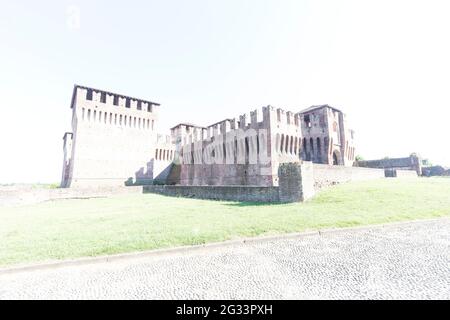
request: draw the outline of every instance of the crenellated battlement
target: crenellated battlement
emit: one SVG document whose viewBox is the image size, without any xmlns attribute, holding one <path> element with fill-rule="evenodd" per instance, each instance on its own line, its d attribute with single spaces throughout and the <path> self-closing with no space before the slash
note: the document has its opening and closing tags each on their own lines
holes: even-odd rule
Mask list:
<svg viewBox="0 0 450 320">
<path fill-rule="evenodd" d="M 270 134 L 282 134 L 296 136 L 301 135 L 300 120 L 300 116 L 293 112 L 284 110 L 280 108 L 275 108 L 271 105 L 253 110 L 248 113 L 242 114 L 237 118 L 227 119 L 217 122 L 206 127 L 202 127 L 191 124 L 181 123 L 171 129 L 173 141 L 183 146 L 198 142 L 208 143 L 235 134 L 237 130 L 247 131 L 251 129 L 258 131 L 262 129 L 267 131 Z"/>
<path fill-rule="evenodd" d="M 260 110 L 256 109 L 244 114 L 239 115 L 237 119 L 233 118 L 225 119 L 205 127 L 196 126 L 191 124 L 181 123 L 171 129 L 173 137 L 179 141 L 182 145 L 201 141 L 210 141 L 215 138 L 225 135 L 238 129 L 244 130 L 255 129 L 269 129 L 275 127 L 282 131 L 285 130 L 299 130 L 300 122 L 300 115 L 290 111 L 286 111 L 280 108 L 275 108 L 269 105 L 261 108 Z"/>
<path fill-rule="evenodd" d="M 155 106 L 160 106 L 160 104 L 153 102 L 128 96 L 83 86 L 75 85 L 72 99 L 71 108 L 73 108 L 80 104 L 90 101 L 97 104 L 102 105 L 117 106 L 122 108 L 126 108 L 130 110 L 138 110 L 153 113 Z"/>
</svg>

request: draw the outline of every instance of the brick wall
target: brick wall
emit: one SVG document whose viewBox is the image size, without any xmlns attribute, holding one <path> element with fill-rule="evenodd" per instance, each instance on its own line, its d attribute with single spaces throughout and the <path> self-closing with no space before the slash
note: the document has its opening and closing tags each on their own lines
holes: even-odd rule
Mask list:
<svg viewBox="0 0 450 320">
<path fill-rule="evenodd" d="M 384 169 L 354 167 L 334 166 L 319 164 L 313 164 L 313 168 L 314 184 L 316 190 L 319 190 L 325 187 L 337 184 L 342 183 L 353 181 L 359 181 L 377 179 L 385 177 L 385 173 Z"/>
<path fill-rule="evenodd" d="M 279 202 L 278 187 L 237 186 L 191 186 L 169 185 L 164 185 L 160 186 L 156 185 L 144 186 L 144 193 L 152 193 L 165 195 L 169 196 L 216 200 L 252 202 Z"/>
</svg>

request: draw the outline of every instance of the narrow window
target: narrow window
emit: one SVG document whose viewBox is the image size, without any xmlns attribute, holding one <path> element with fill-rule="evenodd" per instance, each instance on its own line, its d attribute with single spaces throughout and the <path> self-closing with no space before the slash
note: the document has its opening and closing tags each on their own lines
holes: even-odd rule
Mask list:
<svg viewBox="0 0 450 320">
<path fill-rule="evenodd" d="M 294 152 L 294 137 L 291 137 L 291 150 L 290 151 L 292 155 Z"/>
<path fill-rule="evenodd" d="M 284 134 L 281 135 L 280 151 L 282 153 L 283 153 L 284 141 Z"/>
<path fill-rule="evenodd" d="M 259 135 L 256 136 L 257 148 L 257 154 L 258 156 L 260 152 L 260 148 Z"/>
<path fill-rule="evenodd" d="M 96 122 L 97 118 L 97 112 L 98 111 L 94 110 L 93 117 L 93 121 Z"/>
<path fill-rule="evenodd" d="M 126 99 L 125 107 L 128 108 L 130 108 L 131 104 L 131 100 L 127 98 Z"/>
<path fill-rule="evenodd" d="M 138 121 L 138 127 L 140 130 L 141 126 L 141 118 L 139 118 Z"/>
<path fill-rule="evenodd" d="M 112 124 L 112 113 L 110 113 L 109 120 L 109 124 Z"/>
<path fill-rule="evenodd" d="M 106 103 L 106 94 L 107 93 L 103 92 L 101 94 L 100 102 L 102 103 Z"/>
<path fill-rule="evenodd" d="M 288 153 L 289 153 L 289 143 L 290 137 L 288 136 L 286 136 L 285 148 L 285 152 Z"/>
<path fill-rule="evenodd" d="M 86 96 L 86 100 L 88 100 L 92 101 L 93 97 L 93 91 L 92 89 L 88 89 L 87 92 Z"/>
<path fill-rule="evenodd" d="M 303 145 L 305 157 L 306 159 L 304 160 L 308 161 L 312 160 L 310 158 L 310 150 L 308 148 L 308 142 L 306 138 L 304 138 L 303 141 Z"/>
<path fill-rule="evenodd" d="M 289 151 L 289 136 L 286 136 L 285 144 L 284 149 L 285 153 L 288 153 Z"/>
<path fill-rule="evenodd" d="M 86 119 L 85 118 L 85 108 L 82 108 L 82 120 Z"/>
<path fill-rule="evenodd" d="M 88 121 L 90 121 L 91 115 L 91 111 L 92 110 L 88 109 L 87 117 Z"/>
<path fill-rule="evenodd" d="M 318 162 L 321 162 L 321 141 L 319 137 L 315 140 L 317 140 L 317 156 Z"/>
<path fill-rule="evenodd" d="M 155 159 L 158 160 L 158 149 L 156 149 L 155 152 Z"/>
<path fill-rule="evenodd" d="M 223 157 L 224 165 L 226 163 L 225 158 L 226 160 L 226 152 L 227 154 L 226 149 L 226 145 L 227 144 L 223 143 Z"/>
<path fill-rule="evenodd" d="M 137 104 L 137 110 L 142 110 L 142 101 L 138 101 Z"/>
<path fill-rule="evenodd" d="M 116 95 L 114 95 L 113 100 L 113 105 L 118 106 L 119 104 L 119 97 Z"/>
<path fill-rule="evenodd" d="M 238 146 L 237 139 L 235 136 L 234 141 L 234 157 L 235 163 L 237 163 L 238 151 Z"/>
<path fill-rule="evenodd" d="M 249 141 L 247 136 L 245 139 L 245 159 L 246 159 L 245 163 L 247 164 L 249 161 Z"/>
<path fill-rule="evenodd" d="M 122 115 L 120 115 L 119 118 L 119 124 L 121 127 L 122 123 Z"/>
<path fill-rule="evenodd" d="M 152 120 L 152 125 L 151 129 L 154 130 L 154 120 Z"/>
<path fill-rule="evenodd" d="M 311 118 L 310 115 L 305 115 L 304 119 L 306 126 L 306 127 L 311 128 L 312 124 L 311 122 Z"/>
<path fill-rule="evenodd" d="M 149 103 L 147 109 L 148 112 L 152 112 L 152 104 Z"/>
</svg>

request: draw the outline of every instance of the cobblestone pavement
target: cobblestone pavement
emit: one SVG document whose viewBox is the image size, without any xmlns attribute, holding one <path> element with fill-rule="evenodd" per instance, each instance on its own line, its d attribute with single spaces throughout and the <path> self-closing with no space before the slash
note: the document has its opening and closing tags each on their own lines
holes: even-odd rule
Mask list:
<svg viewBox="0 0 450 320">
<path fill-rule="evenodd" d="M 0 299 L 199 299 L 408 299 L 450 299 L 450 219 L 445 218 L 440 220 L 402 224 L 396 224 L 368 229 L 351 230 L 253 242 L 154 255 L 123 260 L 8 274 L 0 274 Z"/>
</svg>

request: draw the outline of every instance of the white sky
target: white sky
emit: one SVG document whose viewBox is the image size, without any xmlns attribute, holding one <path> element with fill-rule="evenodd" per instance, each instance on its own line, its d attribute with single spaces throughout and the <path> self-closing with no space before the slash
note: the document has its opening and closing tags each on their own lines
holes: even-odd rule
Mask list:
<svg viewBox="0 0 450 320">
<path fill-rule="evenodd" d="M 70 102 L 73 84 L 80 84 L 147 99 L 161 103 L 161 132 L 182 121 L 205 125 L 227 118 L 231 118 L 269 104 L 296 112 L 311 105 L 326 103 L 345 110 L 357 135 L 358 147 L 357 153 L 367 159 L 402 156 L 417 152 L 434 163 L 450 166 L 449 132 L 450 120 L 450 1 L 362 1 L 239 0 L 141 1 L 116 2 L 108 1 L 0 1 L 0 182 L 59 182 L 62 165 L 62 136 L 65 131 L 70 131 Z"/>
</svg>

